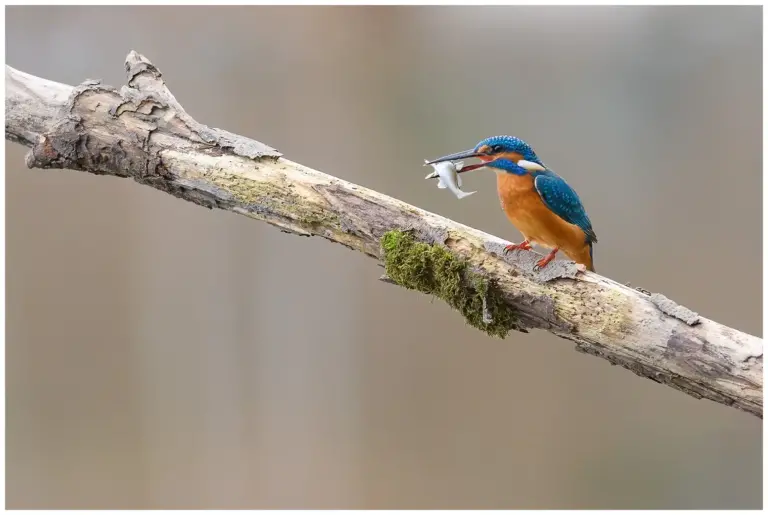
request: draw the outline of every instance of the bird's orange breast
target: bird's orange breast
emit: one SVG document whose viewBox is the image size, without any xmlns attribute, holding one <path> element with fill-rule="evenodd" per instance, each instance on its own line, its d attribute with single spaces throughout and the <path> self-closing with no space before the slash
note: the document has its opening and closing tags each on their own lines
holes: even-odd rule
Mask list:
<svg viewBox="0 0 768 515">
<path fill-rule="evenodd" d="M 544 204 L 534 186 L 533 178 L 530 174 L 518 175 L 502 172 L 497 172 L 497 187 L 502 209 L 510 221 L 523 235 L 530 242 L 544 247 L 553 248 L 558 247 L 568 254 L 582 252 L 586 245 L 584 232 L 578 227 L 565 221 L 553 212 Z"/>
</svg>

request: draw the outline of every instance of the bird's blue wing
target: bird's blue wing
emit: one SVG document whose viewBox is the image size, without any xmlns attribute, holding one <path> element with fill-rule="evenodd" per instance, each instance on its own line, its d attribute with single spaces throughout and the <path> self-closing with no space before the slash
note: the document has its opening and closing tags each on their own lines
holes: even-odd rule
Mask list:
<svg viewBox="0 0 768 515">
<path fill-rule="evenodd" d="M 590 221 L 576 192 L 560 177 L 551 171 L 535 175 L 534 185 L 541 199 L 547 207 L 565 221 L 575 225 L 583 230 L 588 242 L 597 242 L 597 238 Z"/>
</svg>

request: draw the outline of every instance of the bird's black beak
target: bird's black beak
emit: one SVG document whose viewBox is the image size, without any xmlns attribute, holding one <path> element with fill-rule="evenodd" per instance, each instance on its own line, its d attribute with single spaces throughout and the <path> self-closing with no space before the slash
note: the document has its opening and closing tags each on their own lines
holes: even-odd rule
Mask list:
<svg viewBox="0 0 768 515">
<path fill-rule="evenodd" d="M 465 159 L 476 157 L 485 156 L 485 154 L 477 152 L 473 149 L 464 151 L 444 156 L 434 160 L 426 162 L 424 166 L 447 161 L 459 161 Z M 486 162 L 469 165 L 465 165 L 458 173 L 463 173 L 475 170 L 484 166 L 485 166 Z"/>
<path fill-rule="evenodd" d="M 475 157 L 482 155 L 473 149 L 464 151 L 444 156 L 435 160 L 426 162 L 425 165 L 429 165 L 438 163 L 446 161 L 457 161 L 470 158 Z"/>
</svg>

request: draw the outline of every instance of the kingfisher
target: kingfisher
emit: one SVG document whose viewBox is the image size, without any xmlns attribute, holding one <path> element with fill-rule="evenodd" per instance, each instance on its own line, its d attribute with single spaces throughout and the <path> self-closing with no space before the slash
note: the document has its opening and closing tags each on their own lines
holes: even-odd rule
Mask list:
<svg viewBox="0 0 768 515">
<path fill-rule="evenodd" d="M 534 244 L 551 250 L 546 256 L 538 261 L 535 268 L 539 270 L 548 265 L 560 251 L 577 263 L 584 265 L 587 270 L 594 272 L 593 245 L 598 241 L 590 220 L 577 193 L 566 181 L 544 165 L 531 146 L 520 138 L 504 135 L 490 137 L 481 141 L 472 149 L 448 155 L 425 163 L 431 164 L 447 161 L 458 161 L 475 157 L 481 162 L 464 166 L 458 173 L 464 173 L 486 167 L 495 170 L 497 178 L 497 190 L 502 209 L 511 223 L 524 235 L 522 243 L 506 245 L 504 255 L 516 249 L 530 251 Z"/>
</svg>

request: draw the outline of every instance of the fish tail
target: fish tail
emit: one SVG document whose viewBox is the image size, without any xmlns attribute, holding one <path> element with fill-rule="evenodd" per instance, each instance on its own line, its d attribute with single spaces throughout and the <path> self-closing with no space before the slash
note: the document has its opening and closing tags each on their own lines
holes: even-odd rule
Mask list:
<svg viewBox="0 0 768 515">
<path fill-rule="evenodd" d="M 464 198 L 473 194 L 477 192 L 475 191 L 470 192 L 466 192 L 459 190 L 458 190 L 456 194 L 456 196 L 460 199 Z"/>
</svg>

